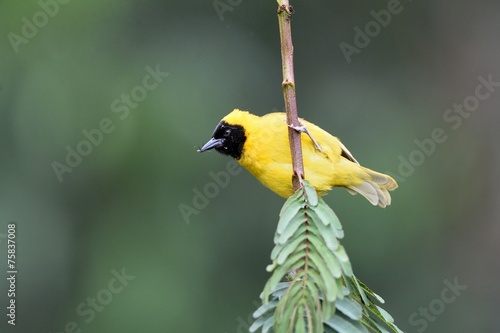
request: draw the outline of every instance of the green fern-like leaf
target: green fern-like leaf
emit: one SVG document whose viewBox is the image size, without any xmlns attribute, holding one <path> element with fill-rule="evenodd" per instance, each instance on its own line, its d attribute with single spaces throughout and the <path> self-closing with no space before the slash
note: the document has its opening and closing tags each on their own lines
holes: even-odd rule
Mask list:
<svg viewBox="0 0 500 333">
<path fill-rule="evenodd" d="M 270 255 L 274 263 L 267 268 L 273 274 L 265 286 L 262 296 L 264 304 L 269 302 L 272 291 L 276 289 L 280 281 L 291 272 L 295 274 L 288 288 L 281 297 L 274 315 L 274 328 L 277 333 L 306 331 L 312 333 L 323 333 L 323 321 L 329 318 L 335 311 L 335 300 L 343 298 L 343 275 L 352 276 L 352 269 L 339 239 L 343 237 L 342 227 L 335 214 L 317 194 L 314 188 L 304 181 L 304 186 L 288 199 L 280 213 L 280 218 L 274 239 L 275 247 Z M 320 301 L 321 296 L 324 300 Z"/>
<path fill-rule="evenodd" d="M 341 223 L 333 211 L 316 192 L 307 181 L 303 181 L 303 187 L 286 201 L 280 213 L 280 217 L 274 240 L 275 245 L 271 254 L 272 264 L 266 268 L 272 273 L 261 295 L 264 304 L 254 313 L 255 322 L 250 328 L 250 332 L 255 332 L 260 329 L 264 333 L 321 333 L 328 332 L 351 333 L 388 332 L 388 329 L 397 333 L 403 333 L 395 325 L 391 316 L 384 310 L 375 304 L 375 301 L 384 304 L 384 300 L 355 277 L 347 254 L 340 242 L 344 235 Z"/>
</svg>

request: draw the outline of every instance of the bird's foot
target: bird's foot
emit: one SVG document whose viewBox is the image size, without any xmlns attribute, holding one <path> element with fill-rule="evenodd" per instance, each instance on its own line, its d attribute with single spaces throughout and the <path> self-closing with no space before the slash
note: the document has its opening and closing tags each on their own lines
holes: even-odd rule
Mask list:
<svg viewBox="0 0 500 333">
<path fill-rule="evenodd" d="M 289 125 L 288 126 L 298 132 L 302 133 L 306 133 L 312 141 L 316 149 L 320 152 L 322 152 L 322 148 L 321 147 L 316 141 L 313 137 L 312 135 L 309 131 L 306 126 L 299 122 L 300 124 L 299 126 Z"/>
</svg>

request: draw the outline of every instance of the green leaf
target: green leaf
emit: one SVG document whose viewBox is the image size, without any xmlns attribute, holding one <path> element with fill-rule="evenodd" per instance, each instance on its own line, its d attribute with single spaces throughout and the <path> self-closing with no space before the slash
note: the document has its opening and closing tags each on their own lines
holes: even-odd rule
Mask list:
<svg viewBox="0 0 500 333">
<path fill-rule="evenodd" d="M 403 333 L 402 332 L 397 326 L 392 323 L 392 321 L 387 320 L 384 316 L 379 310 L 379 307 L 373 304 L 373 306 L 367 306 L 366 308 L 377 317 L 385 324 L 394 331 Z M 376 321 L 373 320 L 372 322 L 376 324 Z M 388 316 L 392 319 L 392 317 Z"/>
<path fill-rule="evenodd" d="M 252 333 L 256 331 L 261 327 L 263 326 L 267 318 L 263 316 L 258 318 L 252 323 L 252 324 L 249 329 L 249 332 Z"/>
<path fill-rule="evenodd" d="M 262 333 L 267 333 L 274 325 L 274 317 L 272 316 L 265 321 L 262 329 Z"/>
<path fill-rule="evenodd" d="M 314 209 L 310 209 L 306 210 L 306 212 L 311 218 L 311 220 L 316 222 L 317 223 L 322 223 L 326 226 L 331 226 L 331 230 L 332 230 L 336 238 L 341 239 L 343 238 L 344 234 L 343 230 L 335 228 L 329 219 L 332 217 L 330 216 L 324 215 L 320 215 L 326 213 L 320 210 L 321 205 L 319 205 Z"/>
<path fill-rule="evenodd" d="M 271 260 L 275 260 L 284 248 L 288 247 L 289 249 L 291 242 L 295 242 L 298 239 L 305 242 L 306 238 L 305 230 L 306 226 L 305 225 L 301 225 L 297 231 L 294 238 L 290 240 L 290 242 L 286 242 L 282 244 L 276 243 L 276 244 L 271 253 Z"/>
<path fill-rule="evenodd" d="M 286 292 L 287 288 L 282 289 L 278 290 L 277 290 L 272 293 L 272 297 L 277 298 L 281 298 Z"/>
<path fill-rule="evenodd" d="M 270 310 L 271 310 L 277 306 L 278 302 L 278 300 L 274 300 L 276 301 L 272 301 L 266 304 L 261 305 L 253 314 L 254 319 L 255 318 L 259 318 L 260 317 Z"/>
<path fill-rule="evenodd" d="M 291 242 L 286 244 L 283 248 L 279 253 L 276 259 L 276 260 L 279 266 L 280 265 L 284 264 L 288 257 L 293 253 L 299 253 L 303 251 L 306 247 L 305 240 L 301 237 L 302 238 L 298 238 Z"/>
<path fill-rule="evenodd" d="M 307 180 L 303 180 L 303 183 L 305 192 L 307 199 L 308 202 L 310 206 L 315 207 L 318 205 L 318 196 L 315 188 L 311 186 L 309 182 Z"/>
<path fill-rule="evenodd" d="M 311 233 L 308 237 L 308 239 L 311 243 L 316 249 L 316 251 L 311 251 L 311 253 L 318 254 L 324 261 L 328 270 L 333 278 L 340 278 L 342 274 L 341 268 L 339 263 L 331 251 L 329 251 L 325 244 L 315 235 Z"/>
<path fill-rule="evenodd" d="M 364 313 L 365 317 L 363 317 L 360 321 L 360 323 L 364 325 L 370 332 L 382 333 L 381 331 L 374 322 L 375 320 L 372 318 L 368 316 L 368 314 Z M 383 328 L 384 332 L 389 333 L 384 329 Z"/>
<path fill-rule="evenodd" d="M 275 322 L 278 324 L 275 328 L 277 332 L 290 332 L 289 327 L 294 324 L 299 303 L 302 296 L 300 290 L 300 285 L 292 285 L 290 289 L 290 295 L 285 295 L 278 306 L 276 310 L 275 318 Z"/>
<path fill-rule="evenodd" d="M 358 279 L 356 279 L 357 282 L 359 286 L 361 286 L 362 289 L 371 296 L 375 298 L 379 302 L 383 304 L 384 303 L 385 303 L 384 299 L 378 295 L 369 288 L 363 282 Z"/>
<path fill-rule="evenodd" d="M 282 234 L 285 229 L 286 229 L 288 225 L 304 206 L 304 205 L 303 201 L 292 199 L 294 197 L 292 197 L 287 200 L 288 205 L 286 209 L 282 209 L 280 213 L 280 218 L 278 223 L 277 232 L 278 234 Z"/>
<path fill-rule="evenodd" d="M 344 299 L 339 299 L 336 303 L 336 308 L 348 317 L 354 320 L 360 320 L 362 317 L 362 307 L 355 301 L 350 298 L 342 298 Z"/>
<path fill-rule="evenodd" d="M 384 327 L 374 320 L 375 319 L 370 318 L 370 323 L 372 328 L 373 327 L 381 333 L 389 333 L 389 331 Z"/>
<path fill-rule="evenodd" d="M 384 319 L 386 321 L 392 323 L 394 322 L 394 318 L 386 311 L 382 308 L 378 306 L 375 307 L 377 308 Z"/>
<path fill-rule="evenodd" d="M 287 273 L 304 265 L 305 261 L 301 253 L 297 254 L 298 260 L 295 262 L 290 262 L 289 265 L 283 266 L 278 266 L 273 273 L 271 277 L 267 282 L 263 292 L 261 295 L 261 299 L 262 299 L 264 304 L 267 304 L 271 290 L 273 290 L 278 283 L 285 275 Z"/>
<path fill-rule="evenodd" d="M 272 296 L 276 298 L 277 298 L 281 297 L 284 291 L 289 288 L 290 282 L 279 282 L 276 287 L 272 292 Z"/>
<path fill-rule="evenodd" d="M 318 285 L 319 290 L 323 291 L 327 289 L 325 282 L 320 275 L 320 274 L 316 269 L 315 267 L 309 267 L 308 272 L 307 272 L 315 283 Z M 319 294 L 317 291 L 318 297 L 319 299 Z"/>
<path fill-rule="evenodd" d="M 367 330 L 361 325 L 356 325 L 357 323 L 349 320 L 341 316 L 336 315 L 324 323 L 329 326 L 335 330 L 340 333 L 367 333 Z"/>
<path fill-rule="evenodd" d="M 297 276 L 297 279 L 300 279 L 303 287 L 308 288 L 308 293 L 304 294 L 304 297 L 310 297 L 313 299 L 319 299 L 319 293 L 318 286 L 322 281 L 317 273 L 313 267 L 309 267 L 307 271 L 301 270 Z M 313 307 L 320 304 L 313 304 Z M 319 280 L 315 279 L 318 278 Z"/>
<path fill-rule="evenodd" d="M 338 218 L 332 209 L 326 204 L 322 198 L 321 199 L 320 197 L 318 206 L 314 210 L 321 219 L 326 225 L 332 223 L 335 229 L 335 230 L 342 231 L 342 236 L 337 238 L 343 238 L 343 229 L 341 224 Z"/>
<path fill-rule="evenodd" d="M 327 226 L 320 222 L 315 224 L 318 230 L 319 234 L 324 240 L 329 250 L 334 251 L 338 248 L 339 244 L 339 242 L 334 232 L 330 226 Z"/>
<path fill-rule="evenodd" d="M 295 332 L 298 333 L 306 333 L 306 326 L 304 318 L 304 309 L 303 307 L 299 307 L 298 314 L 298 316 L 295 327 Z"/>
<path fill-rule="evenodd" d="M 304 214 L 304 210 L 299 210 L 298 214 L 293 217 L 281 234 L 276 233 L 276 235 L 274 241 L 277 244 L 283 244 L 289 240 L 297 230 L 300 226 L 306 222 L 306 217 Z"/>
<path fill-rule="evenodd" d="M 312 250 L 309 254 L 312 266 L 313 265 L 319 270 L 320 276 L 323 280 L 326 287 L 326 289 L 321 291 L 325 294 L 326 302 L 333 302 L 337 299 L 338 295 L 338 289 L 334 279 L 331 275 L 326 264 L 320 256 Z"/>
<path fill-rule="evenodd" d="M 343 271 L 346 276 L 353 276 L 352 267 L 346 252 L 345 251 L 344 247 L 340 245 L 335 251 L 335 255 L 339 261 Z"/>
<path fill-rule="evenodd" d="M 364 291 L 359 284 L 359 280 L 354 276 L 352 278 L 353 282 L 354 280 L 355 288 L 356 286 L 358 292 L 363 300 L 364 303 L 366 304 L 370 304 L 370 300 L 367 297 Z"/>
<path fill-rule="evenodd" d="M 298 201 L 302 203 L 303 203 L 304 199 L 302 198 L 304 193 L 303 189 L 301 188 L 299 188 L 292 196 L 288 198 L 282 207 L 281 212 L 280 210 L 279 216 L 281 217 L 286 210 L 288 210 L 290 205 Z"/>
<path fill-rule="evenodd" d="M 255 332 L 260 328 L 262 328 L 262 333 L 266 332 L 273 326 L 274 320 L 274 311 L 270 311 L 256 319 L 252 325 L 250 326 L 249 331 L 251 333 Z"/>
</svg>

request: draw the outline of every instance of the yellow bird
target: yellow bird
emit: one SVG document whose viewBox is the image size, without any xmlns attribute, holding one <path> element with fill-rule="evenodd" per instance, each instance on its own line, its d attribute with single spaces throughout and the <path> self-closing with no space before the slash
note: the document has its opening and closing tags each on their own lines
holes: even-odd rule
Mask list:
<svg viewBox="0 0 500 333">
<path fill-rule="evenodd" d="M 248 112 L 235 109 L 220 121 L 214 131 L 210 140 L 198 151 L 203 152 L 214 148 L 219 153 L 233 157 L 252 174 L 271 190 L 284 198 L 288 198 L 293 194 L 292 183 L 292 164 L 288 138 L 288 128 L 286 122 L 286 114 L 278 112 L 259 117 Z M 396 181 L 390 176 L 373 171 L 360 165 L 340 140 L 312 123 L 299 119 L 303 126 L 301 137 L 305 177 L 315 188 L 322 195 L 335 186 L 345 187 L 351 194 L 359 193 L 374 205 L 385 207 L 391 203 L 390 191 L 398 187 Z"/>
</svg>

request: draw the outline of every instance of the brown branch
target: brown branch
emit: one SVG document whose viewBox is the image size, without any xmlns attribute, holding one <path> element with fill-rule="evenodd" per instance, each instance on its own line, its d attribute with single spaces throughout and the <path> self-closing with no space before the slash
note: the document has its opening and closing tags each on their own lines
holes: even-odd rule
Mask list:
<svg viewBox="0 0 500 333">
<path fill-rule="evenodd" d="M 287 124 L 295 127 L 300 126 L 297 109 L 295 89 L 294 69 L 293 62 L 293 47 L 291 33 L 291 18 L 293 14 L 293 9 L 288 0 L 278 0 L 278 18 L 280 34 L 282 59 L 283 79 L 282 87 L 284 95 Z M 304 175 L 304 171 L 301 142 L 301 133 L 289 127 L 288 131 L 291 153 L 293 170 L 292 183 L 294 192 L 301 186 Z"/>
</svg>

